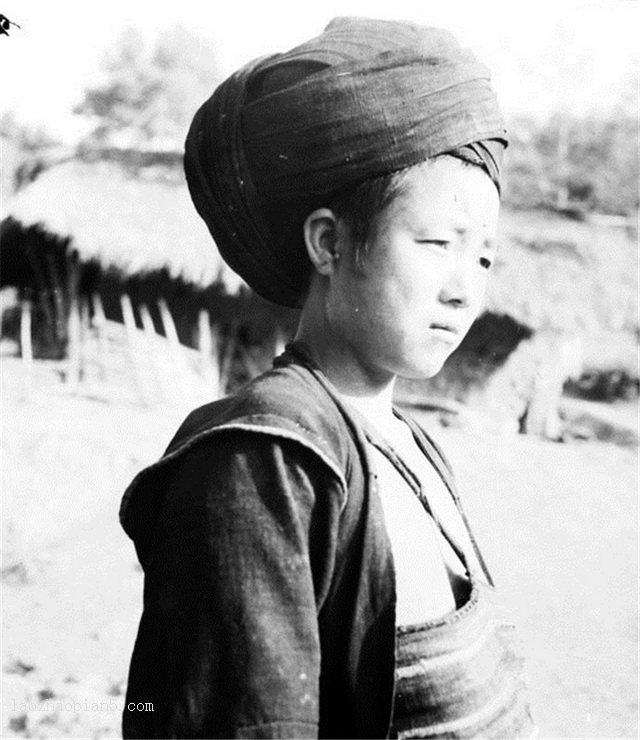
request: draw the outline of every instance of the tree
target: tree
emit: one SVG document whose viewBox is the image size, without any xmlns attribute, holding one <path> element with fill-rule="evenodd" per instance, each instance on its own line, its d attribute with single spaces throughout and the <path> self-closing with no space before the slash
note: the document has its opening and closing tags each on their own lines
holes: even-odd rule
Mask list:
<svg viewBox="0 0 640 740">
<path fill-rule="evenodd" d="M 638 208 L 638 119 L 621 108 L 602 115 L 589 114 L 580 116 L 557 113 L 542 123 L 529 119 L 516 120 L 511 127 L 511 141 L 506 160 L 507 183 L 505 190 L 507 202 L 521 208 L 549 207 L 562 209 L 573 208 L 584 211 L 595 210 L 613 214 L 634 214 Z"/>
<path fill-rule="evenodd" d="M 85 143 L 92 145 L 125 147 L 129 148 L 173 150 L 181 148 L 189 124 L 196 109 L 212 91 L 219 80 L 216 54 L 196 36 L 180 26 L 162 34 L 151 51 L 147 49 L 141 34 L 136 29 L 127 29 L 106 56 L 103 66 L 104 78 L 100 84 L 85 91 L 83 100 L 73 111 L 94 120 L 95 124 Z"/>
</svg>

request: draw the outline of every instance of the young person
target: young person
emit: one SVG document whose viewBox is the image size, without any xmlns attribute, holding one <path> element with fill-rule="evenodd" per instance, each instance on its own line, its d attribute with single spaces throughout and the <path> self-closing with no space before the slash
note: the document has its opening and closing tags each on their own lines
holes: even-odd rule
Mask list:
<svg viewBox="0 0 640 740">
<path fill-rule="evenodd" d="M 446 32 L 405 23 L 348 18 L 334 20 L 318 37 L 286 53 L 253 62 L 224 82 L 197 113 L 186 141 L 185 168 L 192 198 L 225 259 L 258 293 L 278 303 L 302 308 L 297 337 L 271 369 L 234 395 L 195 410 L 183 424 L 161 460 L 138 475 L 124 496 L 120 520 L 134 542 L 145 573 L 144 609 L 132 659 L 126 705 L 152 701 L 154 712 L 124 711 L 124 737 L 530 737 L 533 733 L 517 643 L 460 505 L 451 470 L 435 442 L 391 404 L 396 377 L 432 377 L 456 347 L 480 311 L 489 268 L 494 257 L 501 157 L 507 138 L 486 70 Z"/>
</svg>

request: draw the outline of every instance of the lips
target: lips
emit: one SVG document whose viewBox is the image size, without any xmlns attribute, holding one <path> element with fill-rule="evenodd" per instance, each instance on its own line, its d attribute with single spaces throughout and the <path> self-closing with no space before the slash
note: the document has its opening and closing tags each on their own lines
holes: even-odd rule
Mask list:
<svg viewBox="0 0 640 740">
<path fill-rule="evenodd" d="M 444 323 L 434 322 L 428 328 L 438 330 L 449 332 L 452 334 L 456 335 L 460 333 L 458 328 L 453 325 Z"/>
</svg>

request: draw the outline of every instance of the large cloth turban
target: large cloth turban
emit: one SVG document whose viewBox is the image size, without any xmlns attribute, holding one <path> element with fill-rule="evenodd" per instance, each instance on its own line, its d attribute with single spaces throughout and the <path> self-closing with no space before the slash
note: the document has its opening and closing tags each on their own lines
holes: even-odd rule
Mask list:
<svg viewBox="0 0 640 740">
<path fill-rule="evenodd" d="M 311 271 L 302 240 L 280 239 L 273 225 L 273 215 L 293 202 L 322 205 L 323 199 L 373 177 L 409 167 L 441 153 L 463 149 L 480 158 L 496 185 L 506 134 L 486 68 L 467 50 L 461 49 L 449 32 L 407 23 L 354 18 L 335 18 L 321 35 L 291 50 L 251 62 L 222 83 L 196 113 L 186 140 L 185 169 L 191 196 L 226 262 L 260 295 L 282 305 L 300 306 Z"/>
</svg>

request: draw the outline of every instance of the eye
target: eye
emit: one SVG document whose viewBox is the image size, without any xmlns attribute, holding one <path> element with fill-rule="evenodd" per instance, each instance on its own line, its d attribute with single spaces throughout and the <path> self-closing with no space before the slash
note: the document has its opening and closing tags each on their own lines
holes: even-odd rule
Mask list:
<svg viewBox="0 0 640 740">
<path fill-rule="evenodd" d="M 485 257 L 481 257 L 479 261 L 479 264 L 485 269 L 490 269 L 492 265 L 492 261 L 489 259 Z"/>
<path fill-rule="evenodd" d="M 441 248 L 446 249 L 450 246 L 450 242 L 447 240 L 425 239 L 419 239 L 417 243 L 436 246 Z"/>
</svg>

